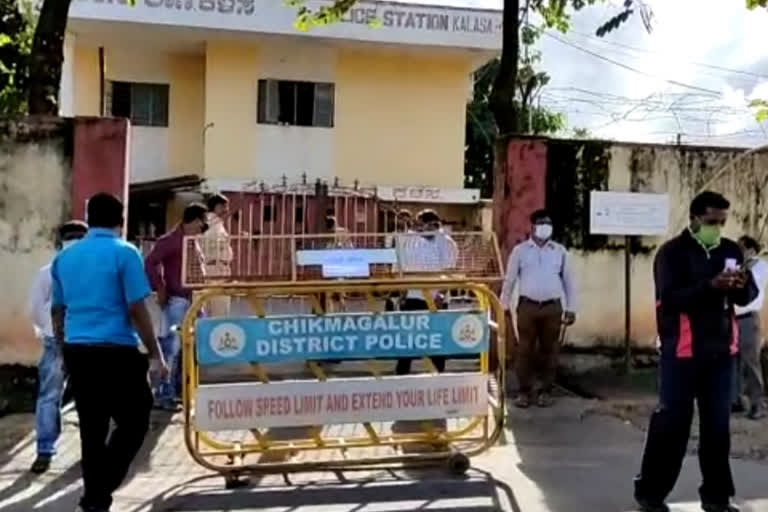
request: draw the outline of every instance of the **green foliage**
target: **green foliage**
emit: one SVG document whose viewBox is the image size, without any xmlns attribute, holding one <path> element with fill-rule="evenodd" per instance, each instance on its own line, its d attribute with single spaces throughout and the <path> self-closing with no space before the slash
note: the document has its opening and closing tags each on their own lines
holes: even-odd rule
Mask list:
<svg viewBox="0 0 768 512">
<path fill-rule="evenodd" d="M 324 5 L 314 9 L 307 6 L 307 0 L 285 0 L 286 6 L 296 9 L 297 15 L 293 25 L 300 31 L 307 31 L 313 27 L 328 25 L 340 21 L 345 13 L 354 6 L 357 0 L 336 0 L 330 5 Z"/>
<path fill-rule="evenodd" d="M 579 11 L 585 7 L 604 1 L 602 0 L 531 0 L 528 5 L 529 9 L 541 15 L 547 28 L 553 28 L 563 33 L 567 32 L 570 27 L 572 13 Z"/>
<path fill-rule="evenodd" d="M 653 14 L 649 6 L 643 0 L 624 0 L 622 10 L 596 29 L 596 36 L 602 37 L 616 29 L 626 22 L 638 10 L 643 23 L 647 31 L 650 32 L 652 28 Z"/>
<path fill-rule="evenodd" d="M 579 139 L 590 139 L 594 138 L 590 130 L 586 128 L 576 127 L 571 130 L 572 138 Z"/>
<path fill-rule="evenodd" d="M 750 107 L 757 109 L 756 110 L 756 120 L 761 123 L 768 121 L 768 100 L 754 100 L 750 103 Z"/>
<path fill-rule="evenodd" d="M 756 109 L 755 113 L 755 117 L 758 123 L 762 123 L 768 121 L 768 100 L 761 99 L 763 100 L 754 100 L 750 103 L 750 107 Z M 748 9 L 753 10 L 759 7 L 768 8 L 768 0 L 747 0 L 746 3 Z"/>
<path fill-rule="evenodd" d="M 467 106 L 465 141 L 465 186 L 480 189 L 482 197 L 491 197 L 493 189 L 494 144 L 498 132 L 489 105 L 492 86 L 499 68 L 499 57 L 487 63 L 476 72 L 472 99 Z M 565 117 L 560 113 L 554 112 L 543 107 L 534 106 L 529 103 L 522 104 L 519 97 L 514 101 L 522 117 L 523 133 L 535 135 L 547 135 L 556 133 L 564 129 L 566 122 Z M 543 85 L 550 79 L 545 73 L 534 72 L 530 62 L 526 65 L 524 57 L 521 61 L 521 67 L 526 67 L 525 73 L 528 79 L 520 84 L 539 83 Z"/>
<path fill-rule="evenodd" d="M 0 33 L 0 117 L 17 117 L 27 113 L 26 92 L 29 64 L 37 12 L 32 1 L 0 0 L 0 18 L 3 22 L 3 33 Z"/>
</svg>

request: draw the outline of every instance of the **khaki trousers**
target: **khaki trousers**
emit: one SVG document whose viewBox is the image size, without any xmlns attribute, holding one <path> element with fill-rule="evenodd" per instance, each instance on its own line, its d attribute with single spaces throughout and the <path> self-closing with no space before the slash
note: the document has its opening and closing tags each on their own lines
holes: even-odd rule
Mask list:
<svg viewBox="0 0 768 512">
<path fill-rule="evenodd" d="M 210 299 L 206 306 L 208 316 L 215 317 L 220 317 L 229 316 L 231 303 L 231 298 L 227 296 L 219 296 Z M 206 264 L 206 278 L 211 277 L 211 284 L 217 283 L 217 277 L 225 278 L 231 275 L 231 267 L 227 264 L 219 263 L 213 264 Z M 222 283 L 227 279 L 221 279 Z"/>
<path fill-rule="evenodd" d="M 540 379 L 543 390 L 550 390 L 554 383 L 560 346 L 560 337 L 563 309 L 559 300 L 540 304 L 521 298 L 517 310 L 517 323 L 519 338 L 516 369 L 521 392 L 530 392 L 536 376 Z"/>
</svg>

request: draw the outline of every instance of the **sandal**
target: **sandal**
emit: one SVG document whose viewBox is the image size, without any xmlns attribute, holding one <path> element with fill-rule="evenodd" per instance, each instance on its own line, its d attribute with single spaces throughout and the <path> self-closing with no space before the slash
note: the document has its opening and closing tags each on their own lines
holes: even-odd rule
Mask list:
<svg viewBox="0 0 768 512">
<path fill-rule="evenodd" d="M 542 408 L 549 407 L 553 404 L 553 400 L 550 394 L 546 392 L 540 392 L 537 398 L 537 406 Z"/>
<path fill-rule="evenodd" d="M 514 403 L 516 407 L 524 409 L 530 407 L 531 403 L 530 393 L 520 393 L 517 397 Z"/>
</svg>

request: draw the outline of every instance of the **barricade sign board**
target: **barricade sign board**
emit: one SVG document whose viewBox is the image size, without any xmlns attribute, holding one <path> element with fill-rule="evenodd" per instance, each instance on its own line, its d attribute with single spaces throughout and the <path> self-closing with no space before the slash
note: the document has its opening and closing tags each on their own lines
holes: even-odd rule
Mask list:
<svg viewBox="0 0 768 512">
<path fill-rule="evenodd" d="M 453 310 L 434 312 L 403 312 L 284 316 L 264 318 L 254 317 L 206 318 L 198 320 L 195 330 L 198 364 L 203 365 L 250 362 L 271 363 L 295 360 L 419 357 L 424 356 L 478 354 L 488 350 L 489 334 L 487 314 L 474 311 Z"/>
<path fill-rule="evenodd" d="M 198 428 L 206 431 L 243 430 L 266 427 L 283 427 L 405 420 L 422 420 L 440 418 L 484 416 L 488 413 L 488 376 L 484 374 L 465 373 L 434 376 L 407 376 L 378 379 L 360 378 L 336 379 L 322 382 L 310 381 L 288 381 L 265 384 L 259 383 L 246 383 L 201 385 L 197 391 L 195 421 Z"/>
</svg>

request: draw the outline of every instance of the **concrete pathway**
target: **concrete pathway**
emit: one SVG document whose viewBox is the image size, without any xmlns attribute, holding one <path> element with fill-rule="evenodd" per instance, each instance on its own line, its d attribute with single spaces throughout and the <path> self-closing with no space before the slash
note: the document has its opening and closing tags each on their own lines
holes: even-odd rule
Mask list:
<svg viewBox="0 0 768 512">
<path fill-rule="evenodd" d="M 639 430 L 614 418 L 590 414 L 591 402 L 567 397 L 550 410 L 513 411 L 503 443 L 475 461 L 466 478 L 452 478 L 440 470 L 418 471 L 380 471 L 267 476 L 253 482 L 250 488 L 233 491 L 224 491 L 222 478 L 209 475 L 195 465 L 184 450 L 181 424 L 161 417 L 154 418 L 153 428 L 129 482 L 117 493 L 114 512 L 192 511 L 197 512 L 391 512 L 409 510 L 476 512 L 629 512 L 633 510 L 631 479 L 637 467 L 643 439 Z M 0 451 L 0 512 L 67 512 L 74 509 L 80 491 L 76 415 L 68 413 L 59 453 L 49 474 L 34 478 L 25 471 L 35 455 L 30 416 L 0 418 L 0 428 L 7 450 Z M 744 512 L 765 512 L 768 508 L 768 465 L 734 460 L 734 470 Z M 699 510 L 696 500 L 698 473 L 696 459 L 688 458 L 681 480 L 672 498 L 674 511 L 689 512 Z"/>
</svg>

